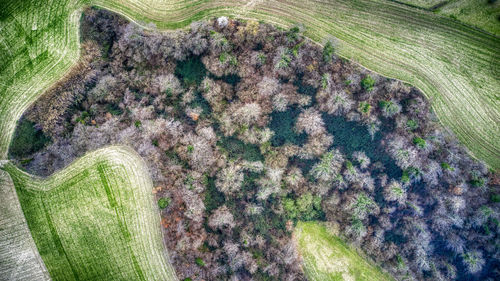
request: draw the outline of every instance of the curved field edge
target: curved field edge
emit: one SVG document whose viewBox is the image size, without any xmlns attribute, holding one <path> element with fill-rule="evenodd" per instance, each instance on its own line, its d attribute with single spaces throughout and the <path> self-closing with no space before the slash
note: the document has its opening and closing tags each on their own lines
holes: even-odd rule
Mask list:
<svg viewBox="0 0 500 281">
<path fill-rule="evenodd" d="M 293 238 L 298 248 L 299 253 L 303 260 L 304 271 L 309 280 L 317 281 L 356 280 L 394 280 L 391 276 L 384 272 L 378 267 L 369 262 L 340 238 L 331 234 L 323 224 L 316 222 L 299 222 L 293 234 Z"/>
<path fill-rule="evenodd" d="M 60 280 L 177 280 L 174 270 L 168 260 L 166 249 L 162 241 L 159 214 L 152 193 L 152 183 L 146 165 L 140 156 L 130 148 L 119 146 L 110 146 L 87 154 L 60 171 L 47 178 L 34 177 L 20 170 L 9 162 L 3 167 L 11 176 L 30 230 L 36 245 L 52 279 Z"/>
<path fill-rule="evenodd" d="M 41 258 L 31 235 L 30 234 L 27 223 L 19 203 L 15 188 L 11 179 L 7 172 L 0 170 L 0 196 L 1 200 L 0 205 L 0 280 L 4 281 L 11 280 L 50 280 L 47 270 Z"/>
<path fill-rule="evenodd" d="M 335 42 L 337 54 L 356 62 L 369 69 L 391 78 L 399 79 L 420 89 L 432 102 L 433 108 L 443 125 L 450 129 L 471 152 L 475 157 L 483 160 L 494 169 L 500 169 L 500 101 L 498 73 L 500 66 L 500 53 L 497 48 L 500 44 L 500 38 L 449 19 L 418 9 L 382 0 L 339 1 L 341 0 L 323 1 L 310 0 L 306 1 L 182 1 L 183 6 L 175 1 L 160 1 L 130 0 L 118 1 L 96 0 L 95 4 L 122 14 L 141 22 L 151 22 L 161 29 L 179 28 L 193 21 L 223 15 L 247 19 L 255 19 L 286 27 L 295 24 L 303 24 L 306 28 L 304 35 L 319 43 L 329 39 Z"/>
<path fill-rule="evenodd" d="M 121 0 L 67 1 L 66 11 L 63 15 L 67 21 L 64 44 L 47 35 L 44 41 L 37 42 L 36 47 L 45 46 L 52 56 L 31 65 L 36 69 L 40 63 L 46 71 L 30 71 L 28 75 L 9 67 L 3 67 L 0 77 L 9 82 L 0 89 L 0 111 L 1 121 L 0 155 L 5 158 L 15 125 L 24 110 L 53 82 L 63 75 L 76 60 L 78 53 L 78 30 L 77 17 L 70 13 L 71 8 L 77 9 L 90 4 L 112 10 L 144 25 L 151 22 L 161 29 L 183 28 L 193 21 L 223 15 L 247 19 L 261 20 L 284 27 L 298 23 L 306 25 L 305 35 L 320 44 L 331 38 L 335 42 L 337 53 L 387 77 L 399 79 L 419 88 L 429 98 L 440 121 L 454 132 L 476 157 L 484 160 L 495 169 L 500 169 L 500 100 L 498 75 L 500 66 L 500 38 L 425 11 L 386 1 L 346 1 L 334 0 L 325 2 L 313 0 L 305 1 L 235 1 L 187 0 L 183 1 Z M 22 65 L 23 52 L 13 54 L 8 61 L 20 59 Z M 12 40 L 7 32 L 1 42 Z M 61 52 L 66 55 L 58 57 Z M 11 15 L 2 18 L 10 19 Z M 54 31 L 48 30 L 49 35 Z"/>
<path fill-rule="evenodd" d="M 3 1 L 0 11 L 0 145 L 0 157 L 6 160 L 8 149 L 17 121 L 25 110 L 46 90 L 63 76 L 77 61 L 79 57 L 79 20 L 81 13 L 81 4 L 71 0 L 60 0 L 38 1 Z"/>
</svg>

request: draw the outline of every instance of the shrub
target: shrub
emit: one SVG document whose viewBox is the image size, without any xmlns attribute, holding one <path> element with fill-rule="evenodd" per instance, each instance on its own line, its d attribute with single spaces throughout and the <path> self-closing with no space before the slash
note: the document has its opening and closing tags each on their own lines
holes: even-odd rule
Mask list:
<svg viewBox="0 0 500 281">
<path fill-rule="evenodd" d="M 158 205 L 160 209 L 165 209 L 170 204 L 171 200 L 171 198 L 167 197 L 163 197 L 158 200 Z"/>
<path fill-rule="evenodd" d="M 332 181 L 338 173 L 344 161 L 342 154 L 337 150 L 333 150 L 328 152 L 323 155 L 320 162 L 314 165 L 310 172 L 312 177 L 318 180 L 327 181 Z"/>
<path fill-rule="evenodd" d="M 365 101 L 361 102 L 360 101 L 358 109 L 362 114 L 369 115 L 371 110 L 371 105 L 367 102 L 363 102 Z"/>
<path fill-rule="evenodd" d="M 294 200 L 291 198 L 284 198 L 283 201 L 283 207 L 289 218 L 294 219 L 298 216 L 298 210 Z"/>
<path fill-rule="evenodd" d="M 307 140 L 307 135 L 304 133 L 298 134 L 294 128 L 298 117 L 300 113 L 300 109 L 297 107 L 292 107 L 287 110 L 283 112 L 276 111 L 271 114 L 271 121 L 269 125 L 270 128 L 274 133 L 271 139 L 272 146 L 281 146 L 287 143 L 298 145 L 303 145 Z"/>
<path fill-rule="evenodd" d="M 490 201 L 494 203 L 499 203 L 500 201 L 500 194 L 492 194 L 490 197 Z"/>
<path fill-rule="evenodd" d="M 303 41 L 299 43 L 294 46 L 292 50 L 292 55 L 293 53 L 294 57 L 298 57 L 300 47 L 305 44 L 305 41 Z"/>
<path fill-rule="evenodd" d="M 416 120 L 411 119 L 407 121 L 406 126 L 408 130 L 412 131 L 417 129 L 418 128 L 418 124 Z"/>
<path fill-rule="evenodd" d="M 135 127 L 137 128 L 141 127 L 142 124 L 140 120 L 136 120 L 134 123 Z"/>
<path fill-rule="evenodd" d="M 356 218 L 362 219 L 366 217 L 366 215 L 372 213 L 377 205 L 376 204 L 373 200 L 365 194 L 364 193 L 360 193 L 354 201 L 351 206 L 353 210 L 353 213 Z"/>
<path fill-rule="evenodd" d="M 325 89 L 327 88 L 329 84 L 331 79 L 330 74 L 326 73 L 322 75 L 321 82 L 321 86 L 324 90 Z"/>
<path fill-rule="evenodd" d="M 413 138 L 413 142 L 417 147 L 421 148 L 425 148 L 426 146 L 426 141 L 422 138 L 418 137 L 414 137 L 416 138 Z"/>
<path fill-rule="evenodd" d="M 352 219 L 351 224 L 347 231 L 352 235 L 356 237 L 362 237 L 366 235 L 366 228 L 362 221 L 358 218 L 355 216 L 353 216 Z"/>
<path fill-rule="evenodd" d="M 289 54 L 288 50 L 282 52 L 278 61 L 275 67 L 279 69 L 280 68 L 287 68 L 292 59 L 291 58 Z"/>
<path fill-rule="evenodd" d="M 375 81 L 371 76 L 367 76 L 361 80 L 361 84 L 362 88 L 366 90 L 367 91 L 372 91 L 375 84 Z"/>
<path fill-rule="evenodd" d="M 290 28 L 287 34 L 287 37 L 290 42 L 296 41 L 299 37 L 300 29 L 298 26 L 293 26 L 295 27 Z"/>
<path fill-rule="evenodd" d="M 283 199 L 283 207 L 287 215 L 291 219 L 297 219 L 305 221 L 319 219 L 321 215 L 322 211 L 321 206 L 321 197 L 315 196 L 308 192 L 299 197 L 295 200 L 289 197 Z"/>
<path fill-rule="evenodd" d="M 204 203 L 206 210 L 208 214 L 211 214 L 211 212 L 224 204 L 225 200 L 224 194 L 218 191 L 218 190 L 215 183 L 215 177 L 209 177 L 207 176 L 204 180 L 204 182 L 206 186 L 206 190 L 204 199 Z"/>
<path fill-rule="evenodd" d="M 397 114 L 401 111 L 401 107 L 396 101 L 390 100 L 392 101 L 381 101 L 379 102 L 379 106 L 381 107 L 383 114 L 386 117 L 391 117 Z"/>
<path fill-rule="evenodd" d="M 334 50 L 333 44 L 330 41 L 326 43 L 323 49 L 323 57 L 324 61 L 329 62 L 333 58 Z"/>
<path fill-rule="evenodd" d="M 441 166 L 444 170 L 453 171 L 456 169 L 452 167 L 448 164 L 449 163 L 444 162 L 443 163 L 442 161 Z"/>
<path fill-rule="evenodd" d="M 392 180 L 390 184 L 386 185 L 384 188 L 384 196 L 387 201 L 395 201 L 401 204 L 405 202 L 407 196 L 405 190 L 397 181 L 393 180 Z"/>
<path fill-rule="evenodd" d="M 264 65 L 266 63 L 267 59 L 267 55 L 266 55 L 262 53 L 258 53 L 257 56 L 258 63 L 261 65 Z"/>
<path fill-rule="evenodd" d="M 485 178 L 481 176 L 479 172 L 474 170 L 470 174 L 471 179 L 470 180 L 470 184 L 474 187 L 482 187 L 485 185 L 486 181 L 486 179 Z"/>
<path fill-rule="evenodd" d="M 203 267 L 205 266 L 205 263 L 202 258 L 198 257 L 195 259 L 195 262 L 198 266 Z"/>
<path fill-rule="evenodd" d="M 352 155 L 353 159 L 357 161 L 360 167 L 360 168 L 364 169 L 368 167 L 370 164 L 370 158 L 362 151 L 355 151 Z"/>
<path fill-rule="evenodd" d="M 482 253 L 476 250 L 468 252 L 462 255 L 463 261 L 467 269 L 470 273 L 474 273 L 479 272 L 482 268 L 484 266 L 485 262 L 482 256 Z"/>
</svg>

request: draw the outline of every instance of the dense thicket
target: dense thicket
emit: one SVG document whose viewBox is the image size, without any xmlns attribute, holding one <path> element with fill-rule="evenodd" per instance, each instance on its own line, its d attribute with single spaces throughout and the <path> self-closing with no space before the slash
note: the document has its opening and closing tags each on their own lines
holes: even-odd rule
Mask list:
<svg viewBox="0 0 500 281">
<path fill-rule="evenodd" d="M 251 21 L 243 22 L 222 18 L 209 22 L 193 23 L 189 31 L 162 33 L 153 28 L 145 30 L 106 11 L 92 9 L 86 11 L 82 21 L 82 37 L 85 54 L 96 54 L 82 71 L 70 76 L 38 101 L 24 116 L 54 140 L 51 144 L 19 162 L 29 171 L 46 176 L 87 152 L 108 144 L 125 144 L 133 147 L 148 163 L 162 215 L 164 237 L 179 278 L 198 280 L 230 279 L 239 280 L 304 280 L 297 249 L 290 239 L 296 220 L 325 220 L 338 225 L 347 239 L 360 247 L 398 279 L 461 280 L 499 279 L 499 176 L 471 157 L 452 135 L 438 125 L 426 99 L 415 89 L 396 81 L 379 76 L 333 55 L 333 46 L 327 43 L 323 49 L 300 37 L 300 29 L 279 30 L 272 26 Z"/>
</svg>

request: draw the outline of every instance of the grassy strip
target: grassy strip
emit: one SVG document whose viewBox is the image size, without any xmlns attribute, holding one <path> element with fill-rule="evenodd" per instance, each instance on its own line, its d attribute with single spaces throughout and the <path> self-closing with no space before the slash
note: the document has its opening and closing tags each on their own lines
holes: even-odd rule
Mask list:
<svg viewBox="0 0 500 281">
<path fill-rule="evenodd" d="M 170 266 L 161 238 L 159 218 L 151 193 L 152 187 L 145 164 L 134 151 L 123 147 L 108 147 L 88 154 L 76 161 L 66 168 L 45 179 L 36 178 L 23 172 L 11 164 L 6 164 L 4 168 L 11 176 L 30 230 L 39 252 L 53 280 L 176 280 L 174 269 Z"/>
<path fill-rule="evenodd" d="M 50 280 L 47 270 L 37 250 L 34 242 L 31 236 L 12 181 L 7 172 L 0 170 L 0 196 L 1 200 L 0 209 L 0 280 Z"/>
<path fill-rule="evenodd" d="M 388 274 L 382 272 L 380 268 L 368 262 L 367 259 L 361 256 L 341 239 L 329 233 L 325 226 L 316 222 L 299 222 L 294 233 L 294 238 L 297 243 L 300 255 L 302 256 L 304 263 L 304 269 L 309 280 L 323 280 L 321 281 L 332 280 L 393 280 Z"/>
</svg>

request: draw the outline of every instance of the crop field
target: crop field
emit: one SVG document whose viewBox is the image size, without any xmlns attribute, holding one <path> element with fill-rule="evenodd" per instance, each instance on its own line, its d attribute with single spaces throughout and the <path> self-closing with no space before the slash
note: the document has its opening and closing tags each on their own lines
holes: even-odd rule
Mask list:
<svg viewBox="0 0 500 281">
<path fill-rule="evenodd" d="M 378 0 L 342 1 L 338 0 L 326 1 L 171 1 L 122 0 L 68 1 L 54 0 L 40 5 L 35 1 L 9 1 L 1 13 L 1 59 L 3 63 L 0 69 L 0 131 L 0 153 L 4 158 L 17 120 L 25 109 L 49 86 L 65 74 L 78 59 L 78 20 L 80 8 L 86 5 L 93 4 L 119 12 L 140 23 L 154 22 L 158 28 L 165 29 L 184 27 L 193 21 L 220 15 L 262 20 L 282 26 L 288 26 L 299 23 L 306 25 L 305 35 L 322 44 L 329 39 L 334 41 L 337 53 L 383 75 L 405 81 L 421 89 L 433 103 L 433 108 L 443 124 L 451 129 L 476 157 L 482 159 L 496 169 L 500 168 L 500 103 L 498 74 L 500 65 L 500 38 L 433 13 L 392 2 Z"/>
<path fill-rule="evenodd" d="M 104 148 L 88 154 L 46 179 L 35 178 L 23 172 L 11 164 L 6 164 L 4 168 L 11 176 L 30 230 L 39 252 L 53 280 L 176 280 L 174 270 L 169 264 L 167 254 L 161 239 L 159 215 L 153 201 L 152 184 L 145 163 L 135 152 L 128 148 L 115 146 Z"/>
<path fill-rule="evenodd" d="M 11 280 L 50 280 L 47 270 L 39 255 L 20 206 L 15 188 L 10 177 L 7 172 L 0 170 L 0 266 L 0 280 L 4 281 Z"/>
<path fill-rule="evenodd" d="M 299 222 L 294 233 L 294 238 L 298 246 L 299 252 L 304 261 L 304 268 L 307 277 L 311 280 L 388 280 L 393 280 L 389 275 L 381 271 L 381 269 L 371 264 L 363 257 L 350 247 L 341 239 L 329 233 L 326 227 L 318 223 L 312 222 Z"/>
</svg>

